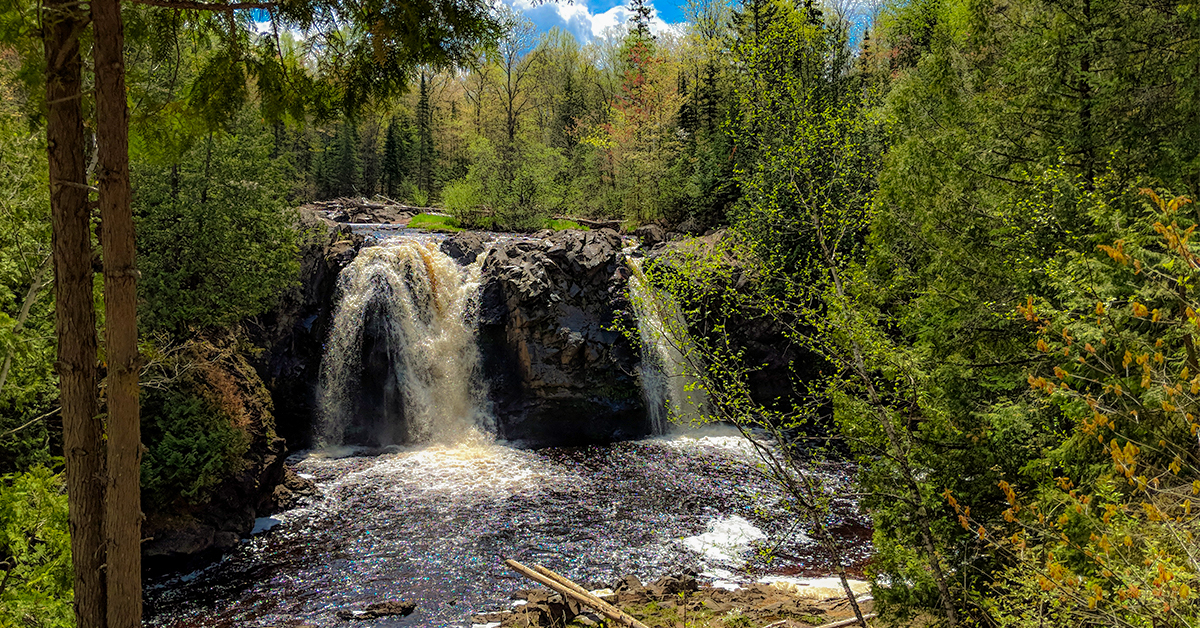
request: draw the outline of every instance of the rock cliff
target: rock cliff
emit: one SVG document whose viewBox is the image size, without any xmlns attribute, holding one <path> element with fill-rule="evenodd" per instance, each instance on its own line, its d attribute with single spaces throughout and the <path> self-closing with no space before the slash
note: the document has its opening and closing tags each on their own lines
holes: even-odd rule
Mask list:
<svg viewBox="0 0 1200 628">
<path fill-rule="evenodd" d="M 636 376 L 637 351 L 619 331 L 619 326 L 633 327 L 626 292 L 628 273 L 620 254 L 621 240 L 615 231 L 613 230 L 541 232 L 531 238 L 502 241 L 491 247 L 484 262 L 479 329 L 484 368 L 497 421 L 498 437 L 535 444 L 561 444 L 607 441 L 644 435 L 647 429 L 644 407 Z"/>
</svg>

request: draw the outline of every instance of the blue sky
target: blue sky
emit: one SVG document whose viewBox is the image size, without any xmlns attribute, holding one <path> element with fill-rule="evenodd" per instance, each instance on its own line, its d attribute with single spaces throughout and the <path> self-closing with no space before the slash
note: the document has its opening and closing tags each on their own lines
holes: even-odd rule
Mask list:
<svg viewBox="0 0 1200 628">
<path fill-rule="evenodd" d="M 575 0 L 571 2 L 564 0 L 550 0 L 537 4 L 532 0 L 505 0 L 521 11 L 536 25 L 539 32 L 544 32 L 557 25 L 573 34 L 583 43 L 602 33 L 605 28 L 626 22 L 628 18 L 627 0 Z M 659 3 L 650 3 L 656 14 L 652 26 L 652 30 L 659 30 L 670 24 L 684 22 L 680 1 L 678 5 L 675 0 L 659 0 Z"/>
</svg>

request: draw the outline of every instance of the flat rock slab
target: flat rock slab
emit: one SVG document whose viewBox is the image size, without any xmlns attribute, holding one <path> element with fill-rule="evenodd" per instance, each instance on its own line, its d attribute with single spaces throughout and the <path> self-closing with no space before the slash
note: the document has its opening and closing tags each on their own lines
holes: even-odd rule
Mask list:
<svg viewBox="0 0 1200 628">
<path fill-rule="evenodd" d="M 391 616 L 406 616 L 412 613 L 416 607 L 415 603 L 399 601 L 386 601 L 368 605 L 365 609 L 360 610 L 344 609 L 337 612 L 337 617 L 344 620 L 365 620 Z"/>
</svg>

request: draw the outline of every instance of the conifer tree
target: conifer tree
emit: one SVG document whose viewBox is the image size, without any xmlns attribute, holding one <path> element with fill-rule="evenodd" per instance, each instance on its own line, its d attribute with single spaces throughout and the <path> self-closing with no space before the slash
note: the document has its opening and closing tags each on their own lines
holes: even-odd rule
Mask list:
<svg viewBox="0 0 1200 628">
<path fill-rule="evenodd" d="M 407 123 L 399 120 L 394 115 L 389 122 L 385 134 L 384 151 L 382 167 L 382 180 L 387 196 L 394 197 L 400 193 L 410 148 L 410 143 Z"/>
<path fill-rule="evenodd" d="M 646 0 L 630 0 L 629 9 L 631 13 L 629 20 L 631 35 L 640 40 L 650 40 L 654 38 L 650 30 L 650 22 L 653 16 L 653 10 Z"/>
<path fill-rule="evenodd" d="M 418 102 L 416 114 L 417 119 L 418 163 L 418 179 L 417 184 L 427 197 L 432 194 L 432 172 L 434 156 L 432 108 L 429 97 L 429 88 L 425 73 L 423 71 L 420 77 Z"/>
</svg>

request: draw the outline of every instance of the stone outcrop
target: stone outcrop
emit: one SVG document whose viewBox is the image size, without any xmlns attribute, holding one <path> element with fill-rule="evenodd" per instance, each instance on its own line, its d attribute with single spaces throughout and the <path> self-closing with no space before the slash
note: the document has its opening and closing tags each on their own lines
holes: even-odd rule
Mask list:
<svg viewBox="0 0 1200 628">
<path fill-rule="evenodd" d="M 251 328 L 253 344 L 266 349 L 256 362 L 256 367 L 272 393 L 276 414 L 279 418 L 277 429 L 291 450 L 301 449 L 311 445 L 313 423 L 317 415 L 317 389 L 323 346 L 328 334 L 331 317 L 336 305 L 338 275 L 354 258 L 363 245 L 364 238 L 322 217 L 319 212 L 301 209 L 299 226 L 305 235 L 300 251 L 301 269 L 298 284 L 282 296 L 276 308 L 258 318 L 259 324 Z"/>
<path fill-rule="evenodd" d="M 210 555 L 232 547 L 251 532 L 256 518 L 276 512 L 282 504 L 277 501 L 284 497 L 295 503 L 299 496 L 313 494 L 316 486 L 285 468 L 286 443 L 276 435 L 271 395 L 240 349 L 244 341 L 235 331 L 213 333 L 188 345 L 181 355 L 173 357 L 184 374 L 166 385 L 191 398 L 201 399 L 217 411 L 219 417 L 240 434 L 246 450 L 232 466 L 232 474 L 220 481 L 214 488 L 195 498 L 182 495 L 158 495 L 144 504 L 146 519 L 143 525 L 143 553 L 150 567 L 176 569 L 187 565 L 187 559 Z"/>
<path fill-rule="evenodd" d="M 751 396 L 755 402 L 782 410 L 790 408 L 796 396 L 793 381 L 818 376 L 815 365 L 820 364 L 820 358 L 806 354 L 804 349 L 790 340 L 780 322 L 751 308 L 729 311 L 722 306 L 724 313 L 724 325 L 719 331 L 722 341 L 742 349 L 744 363 L 752 369 L 746 374 Z M 731 288 L 740 291 L 748 289 L 755 280 L 749 273 L 743 271 L 741 260 L 721 251 L 725 232 L 715 232 L 702 237 L 662 241 L 653 245 L 644 244 L 646 264 L 677 264 L 684 258 L 695 256 L 720 256 L 717 262 L 733 269 L 728 278 Z M 691 329 L 693 335 L 705 335 L 705 329 Z"/>
<path fill-rule="evenodd" d="M 634 327 L 625 290 L 629 272 L 620 256 L 621 240 L 614 230 L 541 232 L 532 238 L 500 242 L 489 251 L 483 266 L 485 279 L 480 308 L 480 337 L 485 371 L 501 438 L 536 443 L 583 443 L 634 437 L 646 434 L 645 411 L 636 377 L 636 351 L 616 327 Z"/>
<path fill-rule="evenodd" d="M 475 261 L 478 255 L 488 248 L 488 243 L 495 239 L 494 235 L 481 232 L 467 231 L 455 234 L 445 239 L 440 246 L 440 250 L 462 265 L 466 265 Z"/>
</svg>

